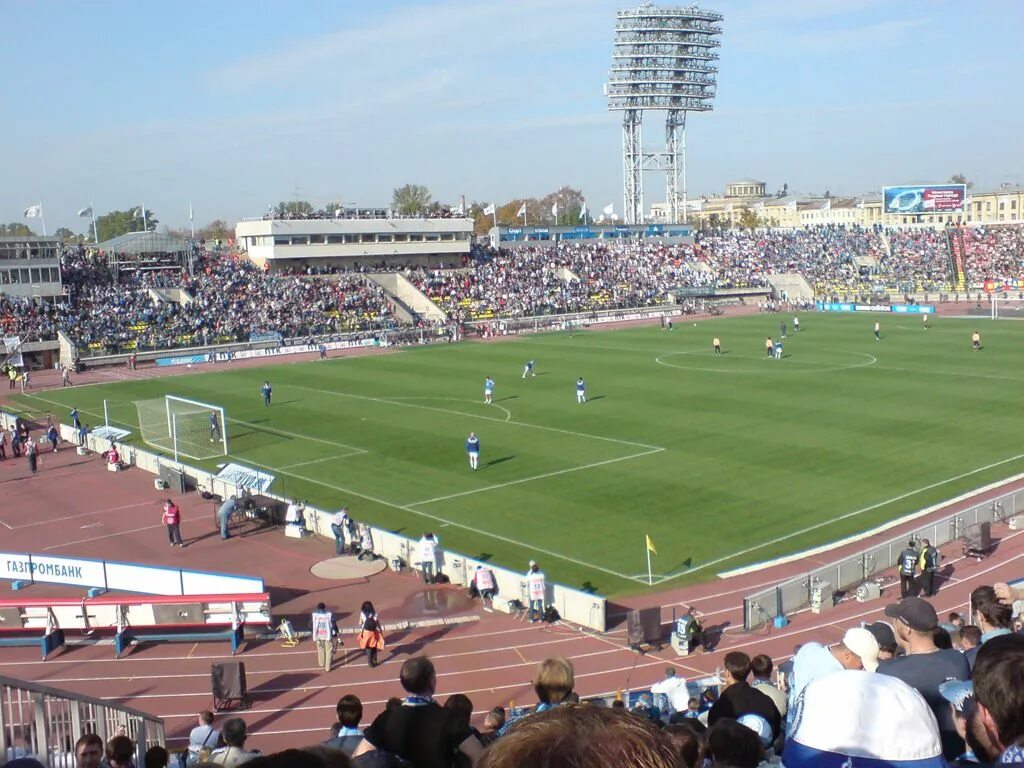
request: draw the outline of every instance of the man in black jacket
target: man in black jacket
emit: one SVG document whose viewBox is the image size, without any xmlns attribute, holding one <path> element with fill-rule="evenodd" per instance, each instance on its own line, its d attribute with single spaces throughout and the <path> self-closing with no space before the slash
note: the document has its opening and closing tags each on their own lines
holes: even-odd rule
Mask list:
<svg viewBox="0 0 1024 768">
<path fill-rule="evenodd" d="M 900 577 L 901 598 L 905 598 L 914 595 L 915 590 L 914 579 L 919 558 L 919 554 L 915 546 L 915 542 L 912 538 L 908 543 L 908 547 L 900 553 L 897 563 Z"/>
<path fill-rule="evenodd" d="M 726 718 L 737 719 L 746 714 L 758 715 L 766 720 L 771 727 L 773 740 L 779 737 L 781 729 L 781 716 L 774 702 L 768 696 L 749 685 L 747 679 L 751 670 L 751 660 L 745 653 L 733 651 L 727 654 L 724 658 L 726 685 L 708 714 L 708 725 L 712 726 L 720 719 Z"/>
</svg>

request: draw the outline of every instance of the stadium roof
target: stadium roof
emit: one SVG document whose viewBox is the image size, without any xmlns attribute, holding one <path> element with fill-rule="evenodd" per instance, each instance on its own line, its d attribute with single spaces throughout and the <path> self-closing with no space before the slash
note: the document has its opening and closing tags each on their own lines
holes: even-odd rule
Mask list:
<svg viewBox="0 0 1024 768">
<path fill-rule="evenodd" d="M 136 255 L 164 253 L 181 253 L 190 250 L 185 240 L 152 231 L 140 231 L 127 233 L 103 242 L 99 244 L 99 250 Z"/>
</svg>

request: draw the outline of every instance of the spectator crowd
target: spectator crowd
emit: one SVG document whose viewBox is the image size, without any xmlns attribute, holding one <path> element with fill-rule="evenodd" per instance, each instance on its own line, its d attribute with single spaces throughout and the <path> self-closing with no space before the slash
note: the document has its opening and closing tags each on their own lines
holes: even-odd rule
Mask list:
<svg viewBox="0 0 1024 768">
<path fill-rule="evenodd" d="M 820 226 L 794 230 L 744 229 L 698 231 L 690 242 L 670 243 L 627 240 L 569 241 L 496 248 L 476 245 L 463 265 L 438 267 L 375 265 L 376 270 L 399 270 L 455 322 L 586 312 L 615 308 L 652 306 L 674 301 L 673 289 L 766 288 L 772 275 L 799 272 L 820 296 L 834 296 L 952 292 L 955 284 L 949 240 L 953 231 L 963 236 L 965 284 L 975 288 L 989 278 L 1020 279 L 1024 274 L 1024 227 L 994 226 L 945 230 Z M 191 274 L 179 268 L 112 269 L 101 255 L 79 246 L 65 249 L 61 266 L 65 295 L 58 303 L 4 296 L 0 301 L 0 325 L 6 334 L 52 339 L 63 329 L 79 344 L 98 352 L 155 349 L 245 341 L 254 333 L 273 333 L 288 338 L 377 330 L 398 325 L 391 297 L 366 275 L 367 266 L 305 266 L 282 273 L 271 273 L 240 257 L 201 249 Z"/>
<path fill-rule="evenodd" d="M 474 718 L 473 700 L 458 692 L 439 699 L 437 671 L 427 656 L 412 656 L 401 665 L 397 681 L 403 695 L 390 698 L 382 711 L 366 722 L 362 700 L 349 692 L 338 699 L 335 720 L 319 745 L 264 755 L 247 747 L 247 725 L 243 717 L 231 716 L 218 725 L 212 712 L 199 712 L 184 749 L 170 754 L 163 746 L 149 746 L 144 768 L 198 768 L 245 765 L 251 768 L 348 768 L 523 768 L 537 766 L 584 768 L 754 768 L 779 765 L 788 768 L 872 767 L 897 768 L 1024 764 L 1024 641 L 1020 621 L 1024 592 L 1006 584 L 977 587 L 970 596 L 970 614 L 940 617 L 929 600 L 911 595 L 885 607 L 885 620 L 847 628 L 838 643 L 804 642 L 777 668 L 769 655 L 725 652 L 717 677 L 688 683 L 674 664 L 650 690 L 580 700 L 572 661 L 558 657 L 543 660 L 531 680 L 537 704 L 522 708 L 495 708 Z M 76 768 L 130 768 L 137 752 L 128 734 L 121 733 L 105 744 L 94 734 L 85 734 L 73 748 Z M 21 768 L 39 767 L 25 734 L 8 748 L 6 765 Z"/>
</svg>

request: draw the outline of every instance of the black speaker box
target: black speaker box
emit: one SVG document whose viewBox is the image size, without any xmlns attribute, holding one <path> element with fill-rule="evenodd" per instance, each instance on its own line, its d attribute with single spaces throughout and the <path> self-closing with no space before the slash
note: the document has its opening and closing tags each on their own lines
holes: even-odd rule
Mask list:
<svg viewBox="0 0 1024 768">
<path fill-rule="evenodd" d="M 660 644 L 662 639 L 660 613 L 660 607 L 653 607 L 630 611 L 627 615 L 627 631 L 628 643 L 630 647 L 648 644 Z"/>
<path fill-rule="evenodd" d="M 229 709 L 233 703 L 237 703 L 238 707 L 243 709 L 249 706 L 250 702 L 247 691 L 245 667 L 243 662 L 231 661 L 211 664 L 211 687 L 215 710 Z"/>
</svg>

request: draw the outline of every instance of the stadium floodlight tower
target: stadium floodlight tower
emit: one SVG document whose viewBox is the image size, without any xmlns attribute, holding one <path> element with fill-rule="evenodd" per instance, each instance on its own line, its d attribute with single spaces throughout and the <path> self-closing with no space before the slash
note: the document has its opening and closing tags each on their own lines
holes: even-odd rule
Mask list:
<svg viewBox="0 0 1024 768">
<path fill-rule="evenodd" d="M 723 15 L 694 6 L 658 8 L 649 3 L 636 8 L 617 12 L 612 64 L 605 89 L 609 111 L 622 111 L 624 218 L 627 224 L 643 224 L 643 170 L 665 170 L 666 188 L 669 223 L 679 223 L 681 192 L 684 224 L 686 220 L 685 132 L 687 113 L 712 111 L 716 88 L 717 63 Z M 666 112 L 664 151 L 644 152 L 641 142 L 643 110 Z"/>
</svg>

